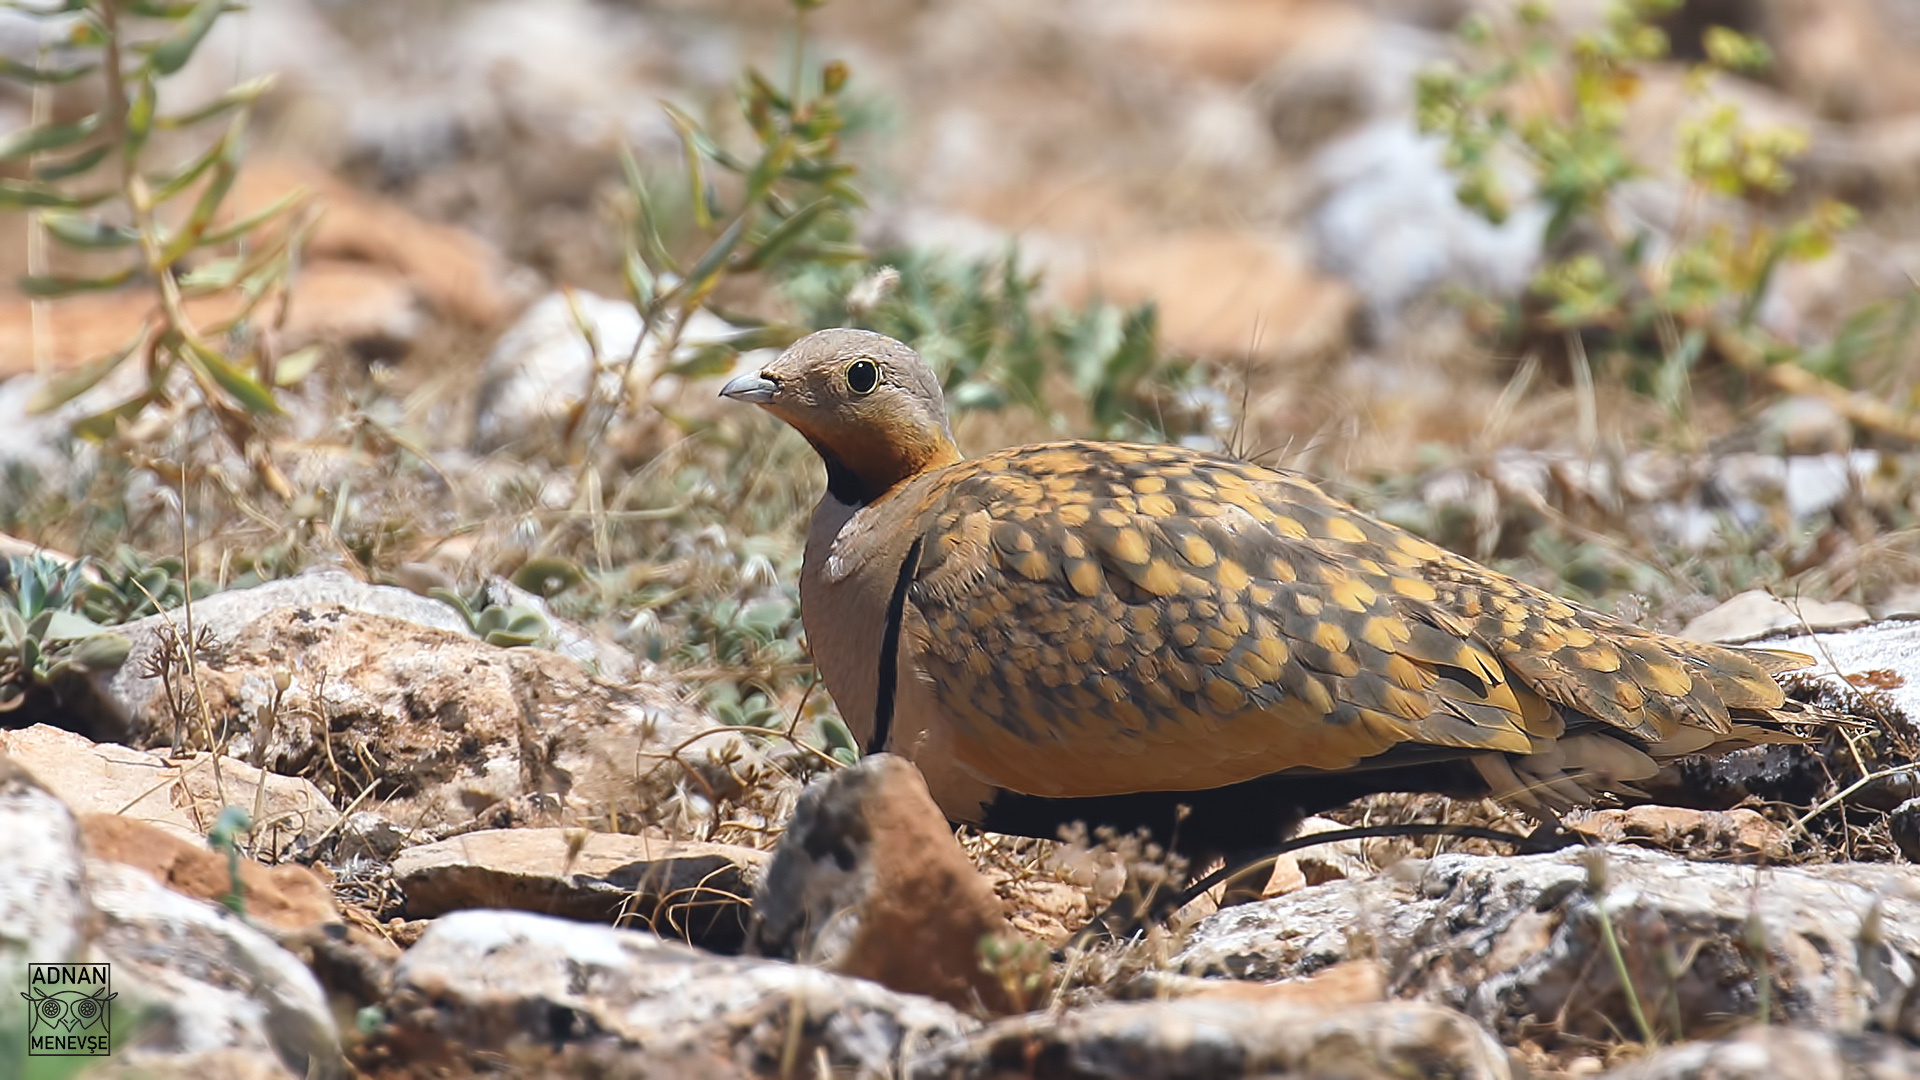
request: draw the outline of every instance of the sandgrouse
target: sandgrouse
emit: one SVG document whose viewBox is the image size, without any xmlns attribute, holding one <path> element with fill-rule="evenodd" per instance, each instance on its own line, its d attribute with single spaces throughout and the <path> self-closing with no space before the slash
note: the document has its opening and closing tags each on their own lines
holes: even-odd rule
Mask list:
<svg viewBox="0 0 1920 1080">
<path fill-rule="evenodd" d="M 938 378 L 912 349 L 876 333 L 838 328 L 808 335 L 760 370 L 729 381 L 722 395 L 761 406 L 805 436 L 824 462 L 828 487 L 811 520 L 800 585 L 802 616 L 816 662 L 843 717 L 868 751 L 890 750 L 915 761 L 948 818 L 996 831 L 1051 838 L 1071 821 L 1176 836 L 1176 807 L 1190 808 L 1177 837 L 1190 852 L 1242 852 L 1279 841 L 1303 816 L 1379 790 L 1498 796 L 1542 816 L 1626 787 L 1675 757 L 1785 739 L 1794 708 L 1772 676 L 1809 662 L 1794 654 L 1701 645 L 1635 627 L 1528 586 L 1354 510 L 1298 476 L 1189 448 L 1083 441 L 1024 446 L 963 460 L 951 437 Z"/>
</svg>

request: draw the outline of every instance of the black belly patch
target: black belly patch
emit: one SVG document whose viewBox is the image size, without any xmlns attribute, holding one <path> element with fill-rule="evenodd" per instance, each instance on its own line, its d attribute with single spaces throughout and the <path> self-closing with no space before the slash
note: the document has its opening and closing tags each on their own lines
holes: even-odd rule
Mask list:
<svg viewBox="0 0 1920 1080">
<path fill-rule="evenodd" d="M 1157 842 L 1193 856 L 1268 847 L 1285 839 L 1305 816 L 1332 809 L 1377 792 L 1425 792 L 1476 797 L 1485 793 L 1485 784 L 1467 761 L 1454 759 L 1359 771 L 1281 773 L 1219 788 L 1195 791 L 1147 792 L 1084 798 L 1047 798 L 1002 791 L 986 807 L 981 827 L 989 831 L 1058 840 L 1061 828 L 1083 821 L 1090 833 L 1105 825 L 1124 835 L 1144 830 Z M 1178 821 L 1178 806 L 1189 807 L 1187 818 Z"/>
</svg>

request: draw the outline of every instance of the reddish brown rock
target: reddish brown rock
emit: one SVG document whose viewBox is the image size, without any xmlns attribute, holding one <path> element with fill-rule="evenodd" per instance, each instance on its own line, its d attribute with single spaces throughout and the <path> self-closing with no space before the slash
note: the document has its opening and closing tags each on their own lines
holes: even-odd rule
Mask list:
<svg viewBox="0 0 1920 1080">
<path fill-rule="evenodd" d="M 1343 343 L 1357 300 L 1349 286 L 1322 274 L 1279 244 L 1261 237 L 1220 229 L 1190 229 L 1097 239 L 1088 243 L 1084 271 L 1063 273 L 1062 297 L 1071 305 L 1097 298 L 1119 304 L 1156 303 L 1163 342 L 1175 351 L 1213 357 L 1255 357 L 1295 360 L 1319 355 Z"/>
<path fill-rule="evenodd" d="M 903 759 L 883 753 L 813 783 L 803 795 L 754 899 L 756 926 L 751 946 L 762 955 L 786 957 L 968 1008 L 1004 1011 L 1013 1004 L 999 978 L 983 969 L 983 954 L 1002 957 L 996 966 L 1011 976 L 1023 953 L 1039 947 L 1014 936 L 997 896 L 963 853 L 915 767 Z"/>
<path fill-rule="evenodd" d="M 484 241 L 466 230 L 421 219 L 395 203 L 358 191 L 312 165 L 284 159 L 250 161 L 237 180 L 225 210 L 236 219 L 254 213 L 299 187 L 307 189 L 324 212 L 306 248 L 311 257 L 360 261 L 398 271 L 434 308 L 480 326 L 489 326 L 505 317 L 512 302 L 505 284 L 506 262 Z"/>
<path fill-rule="evenodd" d="M 233 889 L 227 855 L 183 840 L 171 833 L 136 819 L 108 814 L 85 814 L 78 819 L 88 855 L 142 869 L 175 892 L 220 905 Z M 341 921 L 328 884 L 308 868 L 293 864 L 269 867 L 244 857 L 237 862 L 243 909 L 249 919 L 283 930 L 293 931 Z"/>
<path fill-rule="evenodd" d="M 287 318 L 278 341 L 283 350 L 321 341 L 392 350 L 404 346 L 418 333 L 422 319 L 416 304 L 414 287 L 395 269 L 366 262 L 316 260 L 303 265 L 295 281 Z M 124 346 L 156 312 L 160 300 L 151 290 L 132 288 L 102 293 L 88 293 L 42 302 L 42 319 L 36 332 L 32 301 L 22 297 L 0 297 L 0 377 L 35 372 L 41 355 L 52 371 L 64 370 Z M 233 293 L 188 298 L 184 303 L 185 314 L 197 325 L 217 324 L 238 314 L 242 299 Z"/>
</svg>

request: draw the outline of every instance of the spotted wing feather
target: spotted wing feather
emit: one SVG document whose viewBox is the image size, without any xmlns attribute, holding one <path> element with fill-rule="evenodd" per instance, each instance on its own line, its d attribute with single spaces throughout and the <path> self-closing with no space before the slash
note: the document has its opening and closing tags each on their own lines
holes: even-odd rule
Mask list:
<svg viewBox="0 0 1920 1080">
<path fill-rule="evenodd" d="M 1572 722 L 1602 724 L 1654 743 L 1687 726 L 1726 731 L 1730 708 L 1765 709 L 1781 700 L 1763 659 L 1639 631 L 1493 573 L 1339 503 L 1298 477 L 1186 449 L 1105 443 L 1062 443 L 992 454 L 946 470 L 916 498 L 909 525 L 922 542 L 901 615 L 905 659 L 945 715 L 962 761 L 991 782 L 1023 793 L 1059 797 L 1215 787 L 1292 768 L 1342 769 L 1402 743 L 1522 754 L 1540 751 Z"/>
</svg>

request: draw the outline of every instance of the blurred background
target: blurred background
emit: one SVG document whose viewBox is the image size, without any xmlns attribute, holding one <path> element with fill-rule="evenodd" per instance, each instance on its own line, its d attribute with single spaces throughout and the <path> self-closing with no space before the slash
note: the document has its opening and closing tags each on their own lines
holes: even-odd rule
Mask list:
<svg viewBox="0 0 1920 1080">
<path fill-rule="evenodd" d="M 755 411 L 714 399 L 725 374 L 813 328 L 856 323 L 908 339 L 941 370 L 966 451 L 1067 435 L 1181 441 L 1304 471 L 1362 507 L 1552 589 L 1672 630 L 1743 590 L 1768 587 L 1887 612 L 1920 610 L 1914 273 L 1920 270 L 1920 9 L 1897 0 L 1579 0 L 1529 5 L 1493 0 L 831 0 L 415 0 L 275 0 L 246 7 L 138 0 L 0 18 L 0 533 L 217 589 L 337 563 L 370 580 L 444 589 L 529 641 L 564 615 L 637 655 L 702 677 L 709 706 L 740 723 L 776 715 L 808 680 L 794 592 L 802 525 L 822 481 L 803 443 Z M 499 575 L 538 598 L 539 619 L 482 586 Z"/>
</svg>

